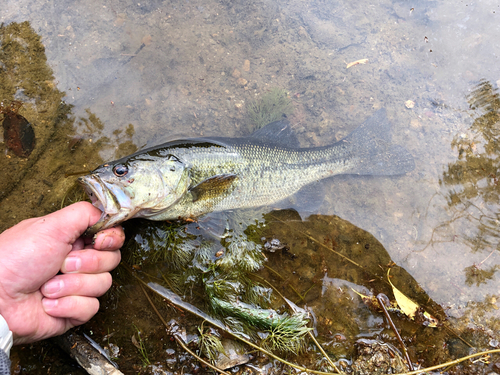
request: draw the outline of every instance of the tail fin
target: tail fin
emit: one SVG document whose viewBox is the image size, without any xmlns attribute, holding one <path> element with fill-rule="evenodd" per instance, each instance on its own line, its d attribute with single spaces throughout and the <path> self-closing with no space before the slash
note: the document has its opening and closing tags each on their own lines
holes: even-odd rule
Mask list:
<svg viewBox="0 0 500 375">
<path fill-rule="evenodd" d="M 355 167 L 350 170 L 347 174 L 372 175 L 399 175 L 407 173 L 411 171 L 415 168 L 414 158 L 404 147 L 397 145 L 390 144 L 390 130 L 391 126 L 386 114 L 385 109 L 381 109 L 340 142 L 348 142 L 351 146 L 354 153 L 360 160 Z"/>
</svg>

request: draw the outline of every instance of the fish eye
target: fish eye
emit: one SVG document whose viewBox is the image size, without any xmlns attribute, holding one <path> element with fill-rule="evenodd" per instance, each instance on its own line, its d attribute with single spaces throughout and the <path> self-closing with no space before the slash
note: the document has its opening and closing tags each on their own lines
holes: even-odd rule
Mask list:
<svg viewBox="0 0 500 375">
<path fill-rule="evenodd" d="M 126 175 L 128 172 L 128 167 L 127 167 L 123 165 L 116 165 L 113 169 L 113 173 L 118 177 L 122 177 Z"/>
</svg>

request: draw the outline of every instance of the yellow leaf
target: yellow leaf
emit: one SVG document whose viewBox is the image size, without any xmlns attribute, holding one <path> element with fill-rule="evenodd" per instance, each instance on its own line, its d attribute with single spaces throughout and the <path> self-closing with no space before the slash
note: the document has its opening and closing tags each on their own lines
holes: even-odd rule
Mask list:
<svg viewBox="0 0 500 375">
<path fill-rule="evenodd" d="M 394 286 L 390 280 L 389 276 L 390 268 L 387 273 L 388 280 L 393 290 L 394 296 L 402 312 L 404 313 L 412 319 L 414 319 L 416 313 L 420 306 L 415 302 L 406 296 Z"/>
</svg>

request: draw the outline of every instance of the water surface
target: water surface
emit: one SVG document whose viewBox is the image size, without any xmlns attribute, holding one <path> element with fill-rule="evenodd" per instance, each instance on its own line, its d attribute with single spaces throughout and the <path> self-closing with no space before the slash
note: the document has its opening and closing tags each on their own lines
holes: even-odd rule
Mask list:
<svg viewBox="0 0 500 375">
<path fill-rule="evenodd" d="M 416 169 L 408 175 L 397 177 L 333 178 L 324 183 L 325 199 L 316 213 L 338 216 L 373 235 L 383 245 L 392 260 L 407 271 L 451 319 L 462 319 L 481 305 L 471 324 L 487 326 L 498 344 L 499 268 L 498 134 L 500 125 L 499 72 L 500 7 L 496 1 L 467 2 L 397 1 L 368 2 L 294 1 L 163 1 L 51 2 L 24 0 L 8 1 L 1 6 L 0 23 L 27 22 L 41 38 L 52 74 L 38 79 L 52 83 L 38 93 L 30 94 L 25 81 L 8 83 L 15 89 L 2 91 L 4 102 L 15 98 L 26 102 L 19 112 L 34 124 L 36 135 L 46 141 L 37 143 L 33 159 L 21 160 L 10 154 L 2 154 L 5 171 L 15 186 L 2 181 L 1 221 L 4 228 L 20 220 L 56 209 L 73 180 L 64 178 L 63 174 L 91 169 L 104 161 L 128 154 L 145 145 L 182 136 L 246 136 L 256 129 L 246 113 L 248 105 L 275 87 L 287 90 L 296 110 L 289 118 L 303 147 L 325 145 L 340 139 L 380 108 L 386 108 L 393 127 L 393 142 L 403 145 L 415 156 Z M 363 59 L 368 62 L 347 67 L 349 63 Z"/>
</svg>

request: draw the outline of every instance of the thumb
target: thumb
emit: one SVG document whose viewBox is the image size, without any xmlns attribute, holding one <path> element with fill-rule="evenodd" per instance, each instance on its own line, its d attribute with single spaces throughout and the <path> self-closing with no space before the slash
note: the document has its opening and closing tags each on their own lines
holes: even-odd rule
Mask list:
<svg viewBox="0 0 500 375">
<path fill-rule="evenodd" d="M 84 233 L 87 229 L 98 221 L 102 213 L 101 211 L 88 202 L 82 201 L 73 204 L 62 209 L 45 216 L 45 220 L 47 224 L 47 228 L 51 228 L 51 230 L 58 234 L 59 239 L 67 243 L 72 243 Z"/>
</svg>

